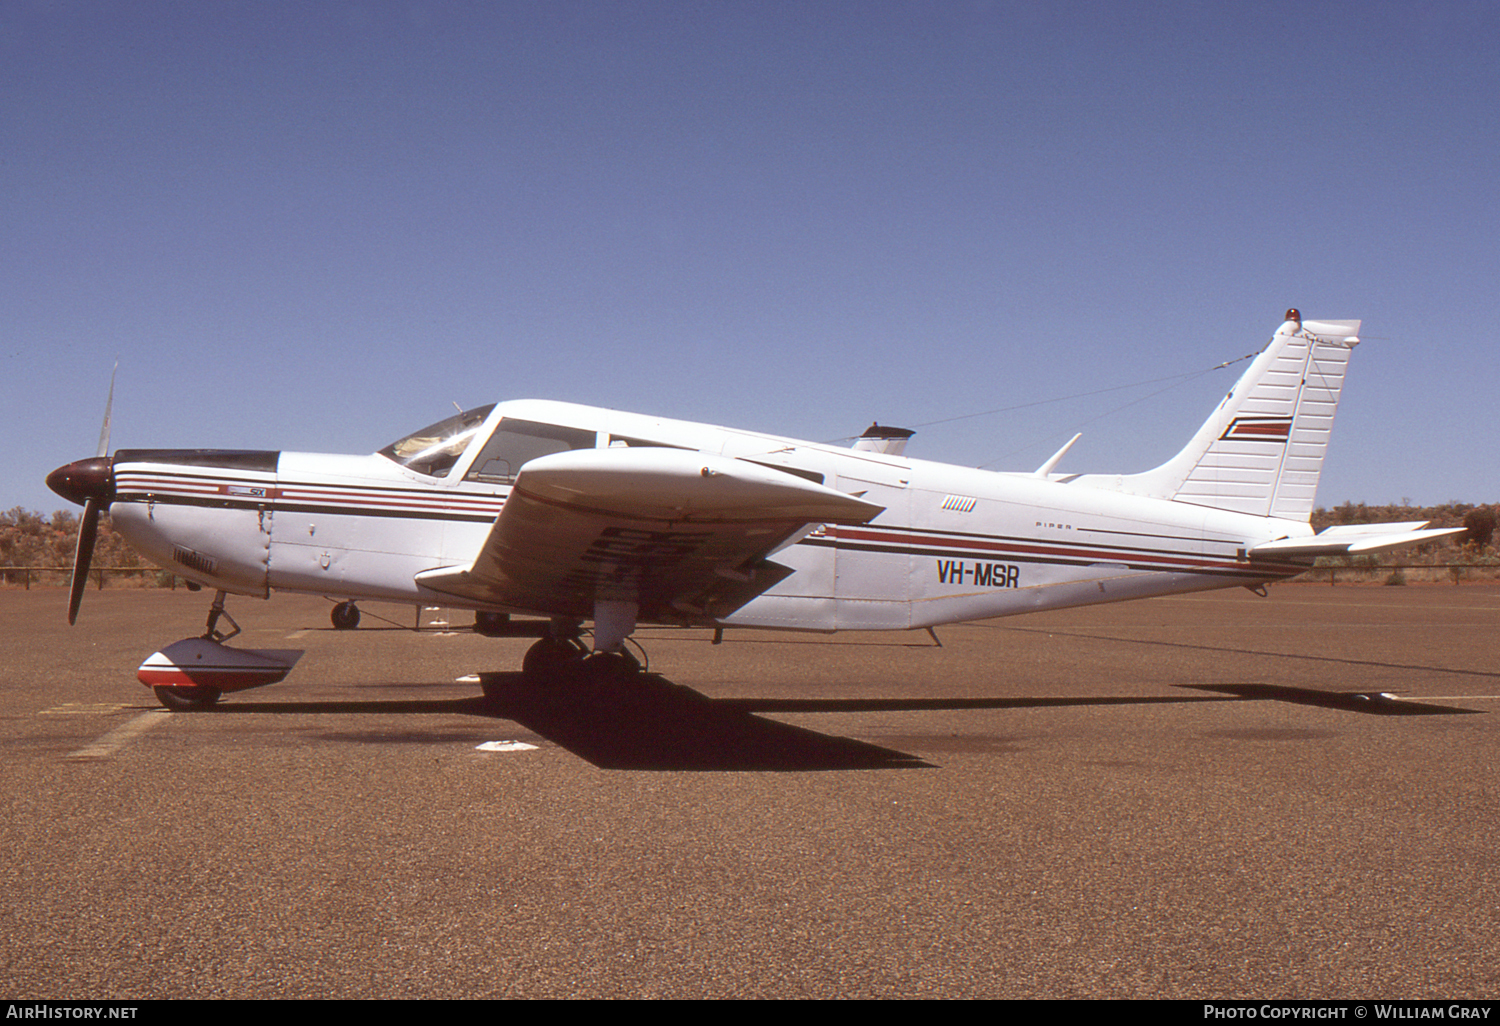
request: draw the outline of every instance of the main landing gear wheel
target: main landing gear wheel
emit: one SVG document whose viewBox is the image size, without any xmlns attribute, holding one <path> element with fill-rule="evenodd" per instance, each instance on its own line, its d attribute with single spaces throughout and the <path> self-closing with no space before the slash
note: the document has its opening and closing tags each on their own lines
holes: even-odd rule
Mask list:
<svg viewBox="0 0 1500 1026">
<path fill-rule="evenodd" d="M 539 640 L 530 647 L 523 659 L 522 668 L 523 677 L 529 683 L 538 683 L 559 678 L 583 662 L 585 651 L 576 639 L 563 639 L 547 637 Z"/>
<path fill-rule="evenodd" d="M 221 698 L 221 692 L 218 688 L 204 687 L 188 687 L 154 686 L 153 692 L 164 707 L 175 712 L 200 711 L 211 707 Z"/>
<path fill-rule="evenodd" d="M 357 628 L 362 615 L 353 601 L 347 601 L 336 604 L 331 612 L 331 621 L 334 628 L 341 630 L 351 630 Z"/>
<path fill-rule="evenodd" d="M 613 652 L 594 652 L 583 659 L 581 667 L 585 680 L 592 683 L 605 684 L 625 683 L 632 680 L 642 672 L 642 665 L 629 651 L 622 650 Z"/>
</svg>

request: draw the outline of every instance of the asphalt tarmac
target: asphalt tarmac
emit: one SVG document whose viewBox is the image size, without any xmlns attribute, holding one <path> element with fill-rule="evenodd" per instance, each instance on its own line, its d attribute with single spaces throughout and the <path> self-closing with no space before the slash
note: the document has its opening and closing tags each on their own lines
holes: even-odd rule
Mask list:
<svg viewBox="0 0 1500 1026">
<path fill-rule="evenodd" d="M 62 590 L 0 591 L 0 724 L 6 812 L 0 894 L 0 990 L 8 999 L 294 998 L 855 997 L 1491 998 L 1500 993 L 1496 770 L 1500 762 L 1500 587 L 1281 585 L 1263 599 L 1241 590 L 1011 618 L 923 633 L 825 636 L 730 632 L 720 647 L 705 632 L 642 630 L 653 674 L 631 690 L 527 686 L 516 672 L 527 642 L 414 626 L 412 608 L 368 605 L 359 631 L 332 631 L 323 599 L 230 600 L 244 647 L 306 650 L 286 683 L 229 697 L 208 713 L 161 712 L 133 670 L 150 651 L 203 630 L 207 593 L 91 589 L 71 630 Z M 502 696 L 490 703 L 465 675 L 489 671 Z"/>
</svg>

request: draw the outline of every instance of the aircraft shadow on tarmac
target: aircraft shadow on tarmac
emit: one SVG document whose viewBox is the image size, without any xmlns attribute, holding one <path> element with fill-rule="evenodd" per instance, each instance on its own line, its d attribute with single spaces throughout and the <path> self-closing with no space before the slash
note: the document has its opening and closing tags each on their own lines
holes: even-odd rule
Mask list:
<svg viewBox="0 0 1500 1026">
<path fill-rule="evenodd" d="M 481 674 L 489 698 L 374 701 L 233 702 L 213 708 L 215 713 L 350 714 L 410 715 L 457 714 L 512 721 L 600 768 L 626 770 L 803 772 L 872 769 L 935 768 L 932 764 L 914 755 L 851 738 L 828 735 L 756 714 L 804 713 L 903 712 L 1252 701 L 1280 701 L 1376 715 L 1454 714 L 1473 711 L 1388 698 L 1374 693 L 1329 692 L 1262 684 L 1184 686 L 1219 694 L 1127 697 L 870 699 L 712 699 L 657 674 L 646 674 L 626 683 L 563 682 L 531 683 L 514 672 Z"/>
<path fill-rule="evenodd" d="M 1281 652 L 1251 648 L 1122 636 L 1099 632 L 1073 632 L 1051 628 L 1035 628 L 1010 625 L 972 624 L 997 630 L 1069 638 L 1085 642 L 1098 642 L 1152 648 L 1163 648 L 1267 659 L 1285 660 L 1306 664 L 1328 663 L 1343 667 L 1365 667 L 1375 670 L 1395 670 L 1464 677 L 1498 678 L 1500 673 L 1421 664 L 1404 663 L 1301 652 Z"/>
<path fill-rule="evenodd" d="M 930 767 L 913 755 L 850 738 L 832 736 L 753 715 L 743 702 L 714 700 L 652 673 L 626 683 L 601 684 L 579 681 L 528 683 L 520 673 L 491 673 L 480 675 L 494 697 L 385 701 L 231 702 L 212 707 L 208 714 L 360 714 L 405 715 L 460 714 L 511 721 L 601 768 L 640 770 L 760 771 L 813 771 Z"/>
<path fill-rule="evenodd" d="M 1404 699 L 1383 692 L 1339 692 L 1265 684 L 1219 684 L 1215 685 L 1176 685 L 1180 687 L 1231 695 L 1243 700 L 1270 700 L 1349 711 L 1373 715 L 1392 716 L 1448 715 L 1479 713 L 1477 710 L 1446 706 Z"/>
<path fill-rule="evenodd" d="M 485 700 L 488 714 L 513 720 L 601 768 L 743 771 L 815 771 L 930 767 L 913 755 L 850 738 L 835 736 L 757 716 L 742 703 L 712 699 L 657 674 L 646 674 L 625 683 L 561 682 L 530 684 L 518 673 L 481 674 L 491 698 Z"/>
</svg>

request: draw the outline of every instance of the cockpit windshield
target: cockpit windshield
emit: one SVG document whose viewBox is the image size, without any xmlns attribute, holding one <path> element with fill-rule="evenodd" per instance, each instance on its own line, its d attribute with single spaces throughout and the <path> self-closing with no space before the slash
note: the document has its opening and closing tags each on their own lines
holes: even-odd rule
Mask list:
<svg viewBox="0 0 1500 1026">
<path fill-rule="evenodd" d="M 460 413 L 408 435 L 379 450 L 380 454 L 415 472 L 434 477 L 445 476 L 470 443 L 494 407 L 490 404 Z"/>
</svg>

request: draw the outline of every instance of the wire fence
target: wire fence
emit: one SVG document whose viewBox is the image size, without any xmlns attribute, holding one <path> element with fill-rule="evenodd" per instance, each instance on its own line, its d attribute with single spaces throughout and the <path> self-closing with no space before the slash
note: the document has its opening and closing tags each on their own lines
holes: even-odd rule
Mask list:
<svg viewBox="0 0 1500 1026">
<path fill-rule="evenodd" d="M 19 586 L 29 591 L 34 583 L 40 586 L 70 585 L 72 579 L 73 567 L 23 566 L 0 566 L 0 581 L 6 586 Z M 132 577 L 141 579 L 143 587 L 162 588 L 174 590 L 180 585 L 187 587 L 189 583 L 172 572 L 152 567 L 126 567 L 122 568 L 91 568 L 87 574 L 99 590 L 103 590 L 109 577 Z"/>
</svg>

